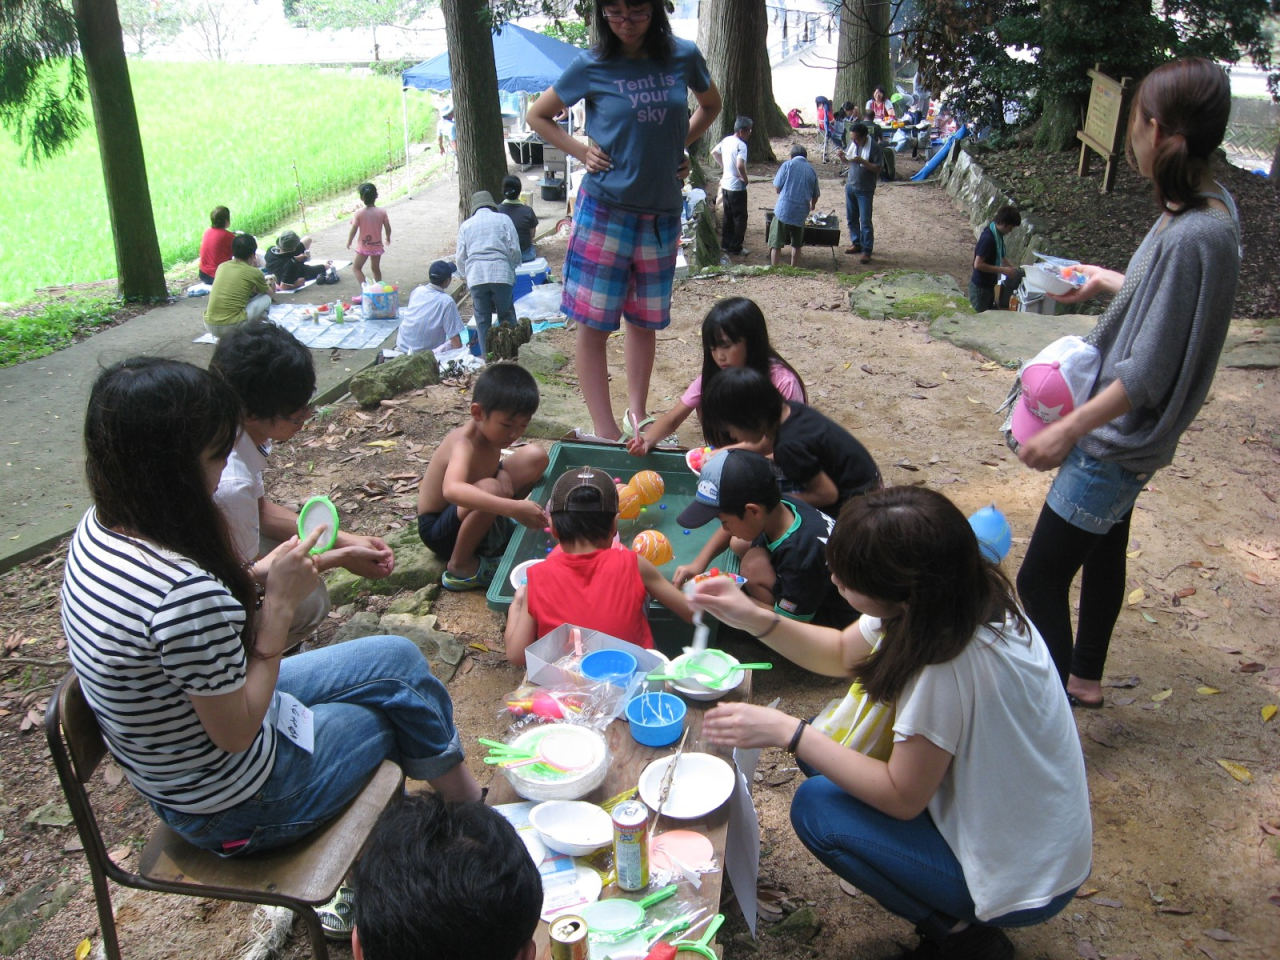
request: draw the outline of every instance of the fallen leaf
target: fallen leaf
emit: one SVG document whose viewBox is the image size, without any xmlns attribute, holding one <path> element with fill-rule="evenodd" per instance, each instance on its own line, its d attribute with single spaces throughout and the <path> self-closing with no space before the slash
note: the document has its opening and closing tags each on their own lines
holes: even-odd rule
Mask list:
<svg viewBox="0 0 1280 960">
<path fill-rule="evenodd" d="M 483 643 L 477 642 L 468 644 L 469 647 L 487 653 L 492 652 L 490 648 Z"/>
<path fill-rule="evenodd" d="M 1161 913 L 1179 915 L 1188 915 L 1194 912 L 1192 908 L 1178 905 L 1169 904 L 1157 907 L 1157 912 Z"/>
<path fill-rule="evenodd" d="M 1274 894 L 1268 897 L 1268 902 L 1274 906 L 1280 907 L 1280 894 Z"/>
<path fill-rule="evenodd" d="M 1120 901 L 1112 899 L 1097 897 L 1090 899 L 1091 903 L 1116 909 L 1120 909 L 1123 905 Z"/>
<path fill-rule="evenodd" d="M 1127 706 L 1136 702 L 1136 697 L 1125 697 L 1117 698 L 1112 701 L 1115 706 Z"/>
<path fill-rule="evenodd" d="M 1218 956 L 1207 947 L 1203 945 L 1197 945 L 1197 948 L 1211 960 L 1218 960 Z"/>
<path fill-rule="evenodd" d="M 984 402 L 969 396 L 966 396 L 966 398 L 969 402 L 978 405 L 980 405 Z"/>
<path fill-rule="evenodd" d="M 1145 611 L 1141 611 L 1142 618 L 1148 622 L 1152 624 L 1157 624 L 1158 622 L 1156 618 L 1149 613 Z"/>
<path fill-rule="evenodd" d="M 1228 821 L 1216 819 L 1207 821 L 1208 825 L 1224 831 L 1229 831 L 1235 829 L 1238 825 L 1233 821 Z"/>
<path fill-rule="evenodd" d="M 109 786 L 116 787 L 122 782 L 124 774 L 122 769 L 116 763 L 109 763 L 105 768 L 104 777 Z"/>
<path fill-rule="evenodd" d="M 1259 673 L 1265 671 L 1267 665 L 1257 662 L 1250 662 L 1240 661 L 1239 671 L 1246 674 Z"/>
<path fill-rule="evenodd" d="M 1085 899 L 1091 897 L 1100 892 L 1099 888 L 1085 887 L 1077 890 L 1075 897 L 1077 899 Z"/>
<path fill-rule="evenodd" d="M 1217 762 L 1232 778 L 1243 784 L 1251 784 L 1253 781 L 1253 777 L 1250 771 L 1240 764 L 1227 760 L 1218 759 Z"/>
<path fill-rule="evenodd" d="M 1076 946 L 1078 954 L 1083 960 L 1101 960 L 1100 955 L 1090 941 L 1084 940 L 1078 940 Z"/>
<path fill-rule="evenodd" d="M 1207 695 L 1212 695 L 1221 693 L 1221 690 L 1208 686 L 1201 686 L 1196 689 L 1196 694 Z"/>
<path fill-rule="evenodd" d="M 365 446 L 381 448 L 382 449 L 390 449 L 395 447 L 398 445 L 398 441 L 392 440 L 378 440 L 374 441 L 366 442 Z"/>
<path fill-rule="evenodd" d="M 1139 677 L 1135 676 L 1127 676 L 1129 677 L 1113 678 L 1102 682 L 1102 686 L 1107 687 L 1123 689 L 1132 688 L 1138 686 L 1141 682 Z"/>
<path fill-rule="evenodd" d="M 874 371 L 872 367 L 868 364 L 863 364 L 859 367 L 863 372 L 869 375 L 874 375 Z"/>
<path fill-rule="evenodd" d="M 1271 821 L 1265 820 L 1259 822 L 1260 828 L 1266 833 L 1272 836 L 1280 836 L 1280 821 L 1273 818 Z"/>
<path fill-rule="evenodd" d="M 1196 588 L 1192 587 L 1184 587 L 1176 591 L 1174 595 L 1181 599 L 1192 596 L 1196 594 Z"/>
<path fill-rule="evenodd" d="M 1146 598 L 1145 591 L 1139 587 L 1130 593 L 1127 598 L 1127 602 L 1130 606 L 1140 602 Z"/>
<path fill-rule="evenodd" d="M 1171 688 L 1167 688 L 1151 696 L 1151 700 L 1155 702 L 1160 702 L 1169 698 L 1173 692 Z"/>
<path fill-rule="evenodd" d="M 77 946 L 75 952 L 75 960 L 85 960 L 92 948 L 91 940 L 85 937 Z"/>
<path fill-rule="evenodd" d="M 1216 928 L 1203 931 L 1204 935 L 1216 941 L 1223 942 L 1229 942 L 1238 941 L 1242 938 L 1233 935 L 1222 929 Z"/>
<path fill-rule="evenodd" d="M 1180 608 L 1198 619 L 1206 619 L 1209 615 L 1208 613 L 1200 609 L 1184 605 Z"/>
<path fill-rule="evenodd" d="M 1270 704 L 1262 707 L 1260 711 L 1262 722 L 1265 723 L 1274 718 L 1278 711 L 1277 705 Z"/>
<path fill-rule="evenodd" d="M 119 866 L 132 854 L 132 848 L 128 846 L 123 845 L 109 850 L 108 855 L 112 862 Z"/>
<path fill-rule="evenodd" d="M 1126 554 L 1129 559 L 1136 559 L 1141 556 L 1143 551 L 1141 549 L 1137 549 Z"/>
<path fill-rule="evenodd" d="M 913 381 L 915 385 L 923 389 L 932 389 L 941 386 L 939 382 L 924 381 L 919 379 L 914 379 Z"/>
<path fill-rule="evenodd" d="M 1260 559 L 1267 560 L 1275 560 L 1280 559 L 1280 555 L 1272 551 L 1260 550 L 1246 545 L 1244 548 L 1246 552 Z"/>
<path fill-rule="evenodd" d="M 1271 581 L 1251 571 L 1245 573 L 1245 577 L 1251 582 L 1257 585 L 1264 586 L 1270 585 Z"/>
<path fill-rule="evenodd" d="M 1109 741 L 1104 735 L 1092 730 L 1091 730 L 1086 734 L 1091 740 L 1098 744 L 1108 748 L 1114 749 L 1114 744 Z"/>
</svg>

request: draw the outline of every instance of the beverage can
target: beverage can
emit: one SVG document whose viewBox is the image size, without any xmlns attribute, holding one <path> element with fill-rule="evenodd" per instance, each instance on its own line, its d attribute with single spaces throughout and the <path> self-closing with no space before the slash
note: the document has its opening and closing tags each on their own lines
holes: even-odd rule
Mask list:
<svg viewBox="0 0 1280 960">
<path fill-rule="evenodd" d="M 582 917 L 565 914 L 553 918 L 549 924 L 548 933 L 551 960 L 588 960 L 589 956 L 588 930 L 586 922 Z"/>
<path fill-rule="evenodd" d="M 638 801 L 627 801 L 615 807 L 613 814 L 614 836 L 614 865 L 619 889 L 626 891 L 637 891 L 645 889 L 649 884 L 649 840 L 648 836 L 649 816 L 646 805 Z"/>
</svg>

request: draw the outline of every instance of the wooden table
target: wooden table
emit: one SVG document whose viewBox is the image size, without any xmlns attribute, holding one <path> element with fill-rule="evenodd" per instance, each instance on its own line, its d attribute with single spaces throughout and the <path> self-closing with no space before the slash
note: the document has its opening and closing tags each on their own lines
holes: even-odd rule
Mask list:
<svg viewBox="0 0 1280 960">
<path fill-rule="evenodd" d="M 674 754 L 679 742 L 664 748 L 650 748 L 637 743 L 631 736 L 625 718 L 612 721 L 606 732 L 611 760 L 606 779 L 600 787 L 580 799 L 598 804 L 636 786 L 641 773 L 653 760 Z M 724 876 L 724 864 L 729 808 L 728 801 L 719 808 L 700 820 L 673 820 L 664 816 L 658 824 L 659 834 L 674 829 L 687 829 L 703 833 L 711 841 L 719 871 L 702 875 L 700 890 L 682 889 L 680 895 L 706 908 L 708 912 L 700 921 L 719 912 Z M 685 753 L 702 752 L 719 756 L 732 764 L 732 750 L 707 745 L 700 739 L 705 712 L 719 701 L 704 702 L 685 699 L 688 709 L 685 721 L 688 737 L 685 746 Z M 488 805 L 523 802 L 502 774 L 497 773 L 490 784 L 486 800 Z M 723 700 L 750 700 L 751 672 L 747 671 L 743 683 L 725 696 Z M 548 925 L 540 920 L 535 936 L 540 957 L 548 941 Z M 604 888 L 601 899 L 624 895 L 639 900 L 640 894 L 628 894 L 612 883 Z M 650 810 L 650 824 L 652 828 L 656 814 Z M 694 939 L 701 934 L 695 929 Z M 713 940 L 713 949 L 720 952 Z"/>
</svg>

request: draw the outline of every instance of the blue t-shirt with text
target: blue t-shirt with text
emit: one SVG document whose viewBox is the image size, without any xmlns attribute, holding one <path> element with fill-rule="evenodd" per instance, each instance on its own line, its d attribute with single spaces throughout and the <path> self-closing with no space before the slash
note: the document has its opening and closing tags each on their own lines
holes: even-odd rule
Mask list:
<svg viewBox="0 0 1280 960">
<path fill-rule="evenodd" d="M 682 207 L 681 187 L 675 173 L 681 161 L 688 128 L 688 91 L 705 92 L 712 82 L 704 57 L 693 42 L 673 37 L 673 55 L 666 61 L 620 58 L 600 61 L 591 51 L 578 56 L 552 87 L 566 106 L 586 100 L 586 130 L 590 138 L 611 157 L 613 168 L 602 173 L 588 173 L 583 180 L 583 190 L 598 201 L 632 212 L 678 214 Z"/>
</svg>

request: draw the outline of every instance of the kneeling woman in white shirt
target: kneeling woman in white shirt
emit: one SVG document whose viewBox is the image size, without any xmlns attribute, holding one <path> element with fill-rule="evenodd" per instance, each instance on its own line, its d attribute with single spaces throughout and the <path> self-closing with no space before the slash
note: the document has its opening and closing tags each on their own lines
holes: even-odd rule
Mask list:
<svg viewBox="0 0 1280 960">
<path fill-rule="evenodd" d="M 790 815 L 800 840 L 831 870 L 915 925 L 923 940 L 916 956 L 1009 958 L 1014 946 L 999 928 L 1033 925 L 1054 916 L 1067 905 L 1091 869 L 1091 822 L 1083 757 L 1069 706 L 1044 642 L 1018 609 L 1007 577 L 981 556 L 977 540 L 963 514 L 942 494 L 916 487 L 896 487 L 855 498 L 841 514 L 827 549 L 833 581 L 846 600 L 865 615 L 843 632 L 785 619 L 753 603 L 723 577 L 698 585 L 693 604 L 754 635 L 804 668 L 824 675 L 856 677 L 872 699 L 896 707 L 893 750 L 887 763 L 848 749 L 782 711 L 740 703 L 720 705 L 708 714 L 703 728 L 709 741 L 720 745 L 788 748 L 814 776 L 797 790 Z"/>
</svg>

